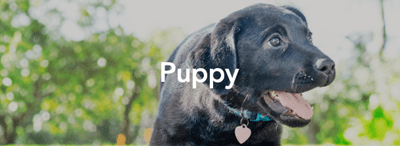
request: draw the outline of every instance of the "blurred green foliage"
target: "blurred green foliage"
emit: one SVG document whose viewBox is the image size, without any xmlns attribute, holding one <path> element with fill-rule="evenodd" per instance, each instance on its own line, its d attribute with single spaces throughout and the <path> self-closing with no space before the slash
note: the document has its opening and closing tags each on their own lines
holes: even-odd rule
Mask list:
<svg viewBox="0 0 400 146">
<path fill-rule="evenodd" d="M 164 59 L 160 48 L 152 41 L 145 43 L 130 35 L 124 35 L 120 27 L 112 28 L 106 31 L 93 33 L 87 39 L 80 41 L 69 41 L 62 38 L 53 37 L 45 32 L 55 33 L 45 28 L 46 26 L 30 16 L 28 12 L 30 5 L 38 1 L 11 1 L 0 1 L 1 12 L 0 31 L 1 81 L 0 100 L 0 144 L 14 143 L 35 144 L 53 144 L 57 143 L 68 144 L 115 143 L 117 134 L 122 133 L 128 136 L 127 142 L 131 143 L 142 134 L 145 128 L 151 127 L 157 105 L 157 88 L 159 71 L 156 67 L 157 63 Z M 100 2 L 96 2 L 89 4 L 98 7 L 103 7 L 111 10 L 116 1 L 112 1 L 106 6 Z M 17 16 L 27 17 L 26 21 L 20 20 L 19 24 L 13 24 Z M 62 20 L 64 18 L 57 10 L 52 10 L 49 14 L 58 14 Z M 87 12 L 83 11 L 82 17 L 91 17 Z M 144 143 L 142 139 L 138 142 Z"/>
<path fill-rule="evenodd" d="M 166 30 L 157 30 L 149 41 L 144 42 L 130 35 L 125 35 L 123 29 L 119 27 L 112 27 L 105 30 L 91 32 L 87 38 L 77 41 L 66 39 L 62 36 L 59 27 L 52 26 L 49 22 L 66 21 L 65 15 L 57 9 L 50 10 L 41 17 L 57 18 L 47 22 L 36 16 L 30 16 L 30 8 L 46 5 L 48 1 L 34 0 L 1 0 L 0 5 L 0 55 L 1 59 L 0 76 L 0 144 L 115 144 L 117 135 L 121 133 L 127 135 L 127 143 L 144 144 L 143 135 L 145 129 L 151 127 L 155 118 L 158 100 L 159 62 L 165 60 L 173 49 L 185 36 L 179 28 L 173 28 Z M 343 61 L 337 65 L 337 76 L 332 85 L 307 92 L 305 96 L 310 103 L 314 104 L 314 115 L 311 123 L 303 128 L 292 128 L 284 127 L 282 136 L 284 144 L 306 144 L 310 143 L 323 144 L 329 143 L 338 144 L 361 144 L 400 145 L 400 113 L 399 115 L 400 87 L 400 59 L 386 59 L 378 54 L 367 54 L 365 50 L 366 42 L 361 39 L 354 39 L 353 58 Z M 101 8 L 118 13 L 122 7 L 114 1 L 95 1 L 80 5 L 81 13 L 77 23 L 88 31 L 93 27 L 92 21 L 96 16 L 89 11 L 89 7 Z"/>
</svg>

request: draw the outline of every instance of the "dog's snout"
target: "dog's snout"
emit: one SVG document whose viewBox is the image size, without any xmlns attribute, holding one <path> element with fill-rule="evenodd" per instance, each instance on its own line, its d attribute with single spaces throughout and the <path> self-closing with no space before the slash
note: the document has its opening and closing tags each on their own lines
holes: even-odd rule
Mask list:
<svg viewBox="0 0 400 146">
<path fill-rule="evenodd" d="M 335 69 L 335 65 L 334 61 L 328 58 L 323 58 L 325 59 L 318 59 L 316 62 L 315 66 L 314 66 L 316 70 L 320 73 L 322 73 L 328 76 L 334 73 Z"/>
</svg>

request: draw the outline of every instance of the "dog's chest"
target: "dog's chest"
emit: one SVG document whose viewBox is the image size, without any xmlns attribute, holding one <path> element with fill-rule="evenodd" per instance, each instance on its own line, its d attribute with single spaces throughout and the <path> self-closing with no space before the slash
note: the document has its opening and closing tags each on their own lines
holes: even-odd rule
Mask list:
<svg viewBox="0 0 400 146">
<path fill-rule="evenodd" d="M 188 142 L 197 145 L 219 145 L 217 146 L 226 145 L 240 145 L 237 140 L 234 132 L 235 128 L 240 123 L 223 123 L 217 122 L 211 123 L 204 120 L 199 119 L 198 121 L 192 124 L 188 125 L 187 133 L 185 132 L 179 133 L 181 132 L 177 131 L 175 133 L 176 138 L 171 138 L 175 139 L 179 137 L 180 140 L 188 140 L 186 141 L 180 141 L 186 143 Z M 271 145 L 279 145 L 280 131 L 281 126 L 274 122 L 271 122 L 267 124 L 255 123 L 251 123 L 248 127 L 252 129 L 252 134 L 250 137 L 245 143 L 241 144 L 241 146 L 250 145 L 262 145 L 266 144 Z"/>
</svg>

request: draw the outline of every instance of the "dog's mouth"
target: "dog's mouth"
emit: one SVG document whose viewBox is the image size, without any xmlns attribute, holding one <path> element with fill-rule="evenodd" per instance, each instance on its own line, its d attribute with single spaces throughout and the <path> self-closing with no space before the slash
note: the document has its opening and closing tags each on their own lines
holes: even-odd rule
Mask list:
<svg viewBox="0 0 400 146">
<path fill-rule="evenodd" d="M 275 112 L 281 115 L 304 119 L 305 120 L 310 120 L 313 114 L 313 109 L 303 97 L 301 93 L 293 93 L 278 91 L 268 91 L 267 93 L 263 95 L 264 100 L 267 105 Z"/>
</svg>

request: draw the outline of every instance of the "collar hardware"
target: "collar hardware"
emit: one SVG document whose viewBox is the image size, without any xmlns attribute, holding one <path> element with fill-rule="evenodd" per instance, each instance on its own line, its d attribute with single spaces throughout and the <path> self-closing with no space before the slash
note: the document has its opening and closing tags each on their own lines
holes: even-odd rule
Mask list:
<svg viewBox="0 0 400 146">
<path fill-rule="evenodd" d="M 244 109 L 242 110 L 233 108 L 229 106 L 227 106 L 229 110 L 233 112 L 235 114 L 243 118 L 248 119 L 251 121 L 257 122 L 260 121 L 272 121 L 272 118 L 271 118 L 267 116 L 262 115 L 259 113 L 252 112 L 248 110 Z"/>
</svg>

